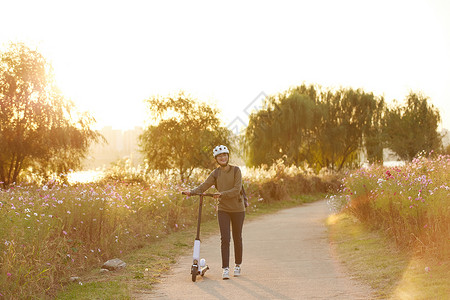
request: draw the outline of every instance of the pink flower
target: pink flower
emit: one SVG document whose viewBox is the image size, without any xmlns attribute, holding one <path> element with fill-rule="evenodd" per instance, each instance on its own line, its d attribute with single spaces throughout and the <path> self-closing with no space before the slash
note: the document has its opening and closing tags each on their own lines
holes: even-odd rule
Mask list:
<svg viewBox="0 0 450 300">
<path fill-rule="evenodd" d="M 12 276 L 12 274 L 8 272 L 7 275 L 8 277 Z"/>
<path fill-rule="evenodd" d="M 67 232 L 65 231 L 62 232 L 64 233 L 62 234 L 67 235 Z"/>
</svg>

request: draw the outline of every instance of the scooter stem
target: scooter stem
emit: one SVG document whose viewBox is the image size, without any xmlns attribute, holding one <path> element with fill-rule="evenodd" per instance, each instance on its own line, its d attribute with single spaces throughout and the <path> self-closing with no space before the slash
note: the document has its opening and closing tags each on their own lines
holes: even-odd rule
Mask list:
<svg viewBox="0 0 450 300">
<path fill-rule="evenodd" d="M 199 207 L 198 218 L 197 231 L 196 240 L 200 240 L 199 235 L 200 237 L 200 232 L 201 218 L 202 210 L 203 196 L 204 195 L 200 194 Z"/>
</svg>

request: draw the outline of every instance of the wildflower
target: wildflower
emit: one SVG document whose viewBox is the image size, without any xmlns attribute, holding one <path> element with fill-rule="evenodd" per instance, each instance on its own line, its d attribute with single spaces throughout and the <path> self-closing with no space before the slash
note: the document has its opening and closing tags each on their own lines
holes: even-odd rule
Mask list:
<svg viewBox="0 0 450 300">
<path fill-rule="evenodd" d="M 63 234 L 66 235 L 67 235 L 67 232 L 63 230 Z"/>
<path fill-rule="evenodd" d="M 12 274 L 8 272 L 7 275 L 9 277 L 13 276 L 12 275 Z"/>
</svg>

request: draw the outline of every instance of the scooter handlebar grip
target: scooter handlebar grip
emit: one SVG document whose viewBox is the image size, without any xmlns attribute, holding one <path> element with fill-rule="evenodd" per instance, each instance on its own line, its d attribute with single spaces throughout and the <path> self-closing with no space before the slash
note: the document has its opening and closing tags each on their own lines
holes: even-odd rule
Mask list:
<svg viewBox="0 0 450 300">
<path fill-rule="evenodd" d="M 190 193 L 190 196 L 205 196 L 214 197 L 214 194 L 210 193 Z M 187 195 L 187 193 L 186 192 L 182 192 L 183 195 Z"/>
</svg>

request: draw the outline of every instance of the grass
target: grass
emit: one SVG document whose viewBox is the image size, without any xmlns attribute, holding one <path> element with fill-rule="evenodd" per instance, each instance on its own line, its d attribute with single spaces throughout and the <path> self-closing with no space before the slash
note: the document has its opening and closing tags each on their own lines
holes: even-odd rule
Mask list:
<svg viewBox="0 0 450 300">
<path fill-rule="evenodd" d="M 113 258 L 122 258 L 149 244 L 153 245 L 167 235 L 188 229 L 196 225 L 198 199 L 182 196 L 181 191 L 188 190 L 202 182 L 208 174 L 207 170 L 200 170 L 196 177 L 197 182 L 182 183 L 170 174 L 144 174 L 129 176 L 130 172 L 119 168 L 113 178 L 93 182 L 65 184 L 54 179 L 44 185 L 24 182 L 12 185 L 0 192 L 0 285 L 0 297 L 11 298 L 55 298 L 58 292 L 70 282 L 70 277 L 79 276 Z M 337 181 L 331 177 L 303 176 L 302 170 L 295 168 L 288 168 L 279 162 L 276 166 L 267 169 L 249 170 L 258 176 L 245 177 L 244 184 L 252 205 L 246 209 L 249 214 L 264 212 L 267 206 L 275 208 L 289 204 L 291 200 L 289 195 L 319 193 L 335 188 Z M 202 221 L 215 220 L 215 201 L 210 199 L 204 202 Z M 134 277 L 144 276 L 136 271 Z"/>
<path fill-rule="evenodd" d="M 401 167 L 386 167 L 375 165 L 353 171 L 344 178 L 342 192 L 343 206 L 361 221 L 373 227 L 388 233 L 400 247 L 414 248 L 418 253 L 439 257 L 443 259 L 450 259 L 450 226 L 450 206 L 448 205 L 450 197 L 450 156 L 435 156 L 431 155 L 427 157 L 420 156 Z"/>
<path fill-rule="evenodd" d="M 99 269 L 92 270 L 91 272 L 81 277 L 82 286 L 77 283 L 73 283 L 64 288 L 64 290 L 58 294 L 57 299 L 111 299 L 109 295 L 116 295 L 116 299 L 130 299 L 137 294 L 147 293 L 152 290 L 155 283 L 159 282 L 161 276 L 166 273 L 181 255 L 189 255 L 192 250 L 193 240 L 195 236 L 196 228 L 192 227 L 168 235 L 155 242 L 145 246 L 125 256 L 121 259 L 127 263 L 126 268 L 116 272 L 110 272 L 106 274 L 100 274 Z M 270 204 L 260 203 L 251 212 L 246 214 L 246 221 L 250 221 L 263 215 L 273 213 L 285 208 L 288 208 L 315 201 L 324 198 L 324 194 L 316 194 L 312 195 L 305 195 L 293 197 L 291 200 L 275 202 Z M 202 223 L 201 232 L 203 239 L 218 232 L 217 220 L 210 220 Z"/>
<path fill-rule="evenodd" d="M 418 256 L 414 252 L 398 248 L 391 238 L 381 232 L 371 230 L 349 214 L 342 213 L 338 215 L 331 215 L 327 220 L 331 243 L 336 254 L 351 275 L 371 286 L 375 291 L 375 296 L 380 299 L 448 299 L 450 292 L 450 261 L 441 261 L 429 256 Z"/>
<path fill-rule="evenodd" d="M 59 295 L 57 299 L 63 300 L 76 299 L 84 300 L 103 299 L 131 299 L 128 294 L 126 284 L 118 281 L 107 281 L 103 282 L 91 282 L 83 284 L 83 288 L 79 289 L 74 288 L 68 289 L 66 293 Z"/>
</svg>

